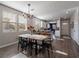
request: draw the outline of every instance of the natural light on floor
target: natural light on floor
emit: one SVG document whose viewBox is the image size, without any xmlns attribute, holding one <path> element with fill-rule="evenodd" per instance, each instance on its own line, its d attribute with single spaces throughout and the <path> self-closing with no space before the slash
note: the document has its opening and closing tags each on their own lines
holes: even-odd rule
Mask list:
<svg viewBox="0 0 79 59">
<path fill-rule="evenodd" d="M 27 56 L 21 53 L 20 53 L 18 54 L 17 54 L 10 58 L 29 58 Z"/>
<path fill-rule="evenodd" d="M 68 54 L 65 52 L 58 50 L 57 50 L 54 52 L 65 55 L 67 56 Z"/>
</svg>

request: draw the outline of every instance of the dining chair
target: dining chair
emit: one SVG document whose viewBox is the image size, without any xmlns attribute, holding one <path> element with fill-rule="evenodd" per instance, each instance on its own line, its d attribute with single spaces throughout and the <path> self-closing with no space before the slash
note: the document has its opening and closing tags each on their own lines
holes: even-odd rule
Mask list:
<svg viewBox="0 0 79 59">
<path fill-rule="evenodd" d="M 19 37 L 18 40 L 18 52 L 20 47 L 21 48 L 22 41 L 22 37 Z"/>
<path fill-rule="evenodd" d="M 54 47 L 52 45 L 53 41 L 54 40 L 50 37 L 46 39 L 43 44 L 43 48 L 45 48 L 46 49 L 48 53 L 48 57 L 50 57 L 50 52 L 52 49 L 52 52 Z"/>
<path fill-rule="evenodd" d="M 28 43 L 27 38 L 25 38 L 19 37 L 18 47 L 18 51 L 20 47 L 22 53 L 23 50 L 27 50 L 26 49 L 28 45 Z"/>
</svg>

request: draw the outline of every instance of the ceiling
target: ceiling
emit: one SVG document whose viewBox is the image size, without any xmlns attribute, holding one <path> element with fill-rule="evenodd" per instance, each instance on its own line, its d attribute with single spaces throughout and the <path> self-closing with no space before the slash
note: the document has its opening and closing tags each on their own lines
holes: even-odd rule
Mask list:
<svg viewBox="0 0 79 59">
<path fill-rule="evenodd" d="M 32 8 L 31 14 L 32 14 L 37 17 L 41 19 L 49 20 L 54 19 L 52 18 L 58 15 L 63 15 L 61 14 L 65 13 L 65 10 L 79 6 L 79 1 L 0 1 L 0 3 L 4 4 L 11 7 L 24 12 L 29 13 L 27 12 L 28 8 L 27 10 L 27 4 L 30 3 L 31 5 L 31 10 Z"/>
</svg>

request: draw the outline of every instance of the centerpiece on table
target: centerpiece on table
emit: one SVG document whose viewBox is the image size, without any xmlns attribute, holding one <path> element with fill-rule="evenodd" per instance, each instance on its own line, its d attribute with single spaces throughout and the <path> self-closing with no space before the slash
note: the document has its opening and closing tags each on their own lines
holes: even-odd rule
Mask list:
<svg viewBox="0 0 79 59">
<path fill-rule="evenodd" d="M 29 29 L 31 34 L 32 34 L 34 30 L 34 27 L 30 25 L 29 27 L 28 25 L 28 31 Z"/>
</svg>

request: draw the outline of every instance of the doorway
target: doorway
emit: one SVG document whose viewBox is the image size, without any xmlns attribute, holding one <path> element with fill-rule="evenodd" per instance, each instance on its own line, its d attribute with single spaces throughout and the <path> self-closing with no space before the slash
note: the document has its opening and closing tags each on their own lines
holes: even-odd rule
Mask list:
<svg viewBox="0 0 79 59">
<path fill-rule="evenodd" d="M 70 19 L 66 19 L 62 18 L 60 21 L 61 23 L 60 24 L 61 28 L 60 32 L 61 30 L 61 37 L 64 36 L 68 36 L 69 38 L 70 34 Z"/>
</svg>

